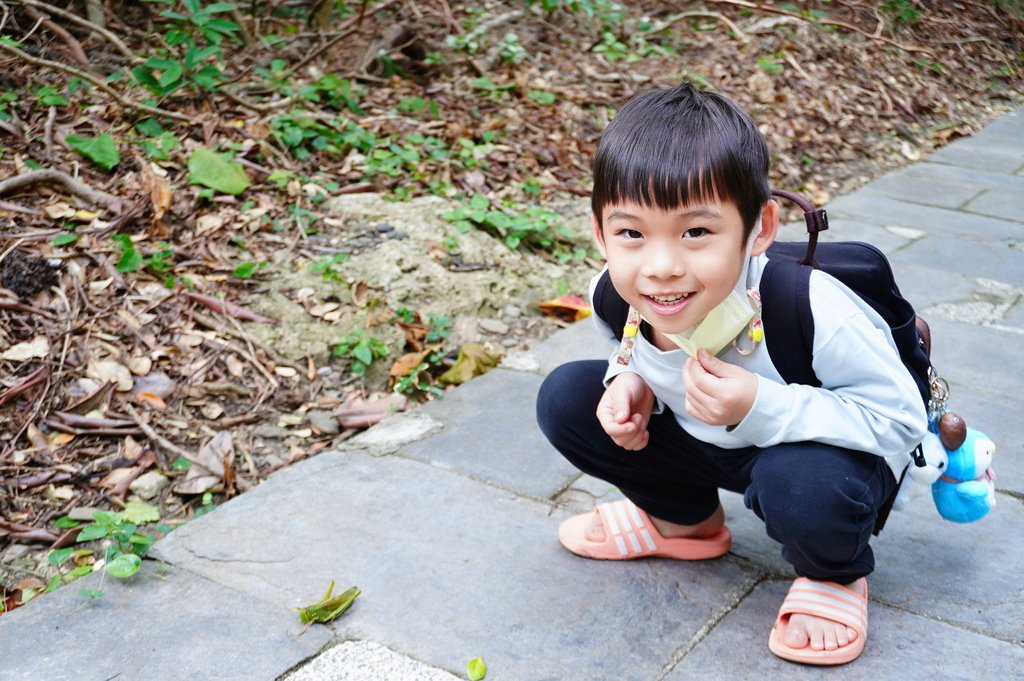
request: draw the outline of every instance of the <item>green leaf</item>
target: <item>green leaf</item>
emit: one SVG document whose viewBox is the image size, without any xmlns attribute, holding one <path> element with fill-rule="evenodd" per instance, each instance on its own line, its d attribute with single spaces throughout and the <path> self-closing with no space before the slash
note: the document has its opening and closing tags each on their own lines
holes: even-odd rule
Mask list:
<svg viewBox="0 0 1024 681">
<path fill-rule="evenodd" d="M 476 657 L 469 661 L 467 665 L 467 676 L 470 681 L 479 681 L 485 678 L 487 671 L 486 665 L 484 661 L 481 657 Z"/>
<path fill-rule="evenodd" d="M 55 523 L 55 527 L 59 529 L 68 529 L 77 527 L 81 524 L 77 521 L 73 520 L 66 516 L 61 516 Z"/>
<path fill-rule="evenodd" d="M 126 521 L 137 525 L 148 522 L 155 522 L 160 520 L 160 513 L 157 507 L 147 503 L 139 501 L 128 501 L 120 512 L 122 519 Z"/>
<path fill-rule="evenodd" d="M 115 267 L 118 272 L 124 273 L 133 272 L 139 269 L 143 261 L 143 257 L 133 248 L 123 251 L 122 255 Z"/>
<path fill-rule="evenodd" d="M 116 577 L 121 578 L 128 578 L 135 574 L 141 566 L 142 559 L 138 556 L 133 554 L 122 554 L 108 563 L 105 568 L 107 572 Z"/>
<path fill-rule="evenodd" d="M 80 238 L 76 235 L 68 232 L 62 232 L 54 237 L 51 243 L 55 246 L 63 246 L 75 243 Z"/>
<path fill-rule="evenodd" d="M 257 265 L 253 262 L 245 262 L 236 267 L 233 272 L 234 276 L 244 279 L 249 278 L 254 274 Z"/>
<path fill-rule="evenodd" d="M 66 548 L 56 549 L 50 552 L 48 556 L 48 563 L 51 565 L 60 565 L 71 557 L 75 549 L 68 547 Z"/>
<path fill-rule="evenodd" d="M 83 596 L 95 599 L 104 597 L 104 592 L 100 590 L 90 589 L 82 589 L 78 592 Z"/>
<path fill-rule="evenodd" d="M 242 193 L 250 184 L 250 179 L 242 166 L 227 155 L 216 152 L 204 147 L 197 147 L 188 161 L 189 177 L 191 183 L 198 184 L 211 188 L 226 194 L 236 195 Z"/>
<path fill-rule="evenodd" d="M 192 464 L 189 460 L 183 457 L 179 456 L 173 461 L 172 461 L 170 466 L 172 471 L 186 471 L 190 468 Z"/>
<path fill-rule="evenodd" d="M 68 135 L 65 139 L 68 145 L 77 152 L 108 171 L 119 164 L 120 160 L 117 144 L 109 135 L 104 134 L 97 137 L 89 138 L 76 135 Z"/>
<path fill-rule="evenodd" d="M 84 527 L 78 535 L 76 542 L 83 542 L 102 538 L 107 537 L 109 533 L 109 527 L 104 525 L 96 524 L 91 524 Z"/>
</svg>

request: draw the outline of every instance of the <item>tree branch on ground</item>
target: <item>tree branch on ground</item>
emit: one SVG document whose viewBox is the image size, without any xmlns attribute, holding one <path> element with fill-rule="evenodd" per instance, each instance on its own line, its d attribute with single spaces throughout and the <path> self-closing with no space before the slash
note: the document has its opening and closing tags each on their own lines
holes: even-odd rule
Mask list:
<svg viewBox="0 0 1024 681">
<path fill-rule="evenodd" d="M 84 199 L 94 205 L 98 205 L 115 210 L 121 206 L 121 198 L 102 191 L 90 188 L 82 182 L 62 171 L 51 169 L 41 169 L 32 171 L 0 181 L 0 196 L 10 193 L 35 184 L 59 184 L 76 196 Z"/>
</svg>

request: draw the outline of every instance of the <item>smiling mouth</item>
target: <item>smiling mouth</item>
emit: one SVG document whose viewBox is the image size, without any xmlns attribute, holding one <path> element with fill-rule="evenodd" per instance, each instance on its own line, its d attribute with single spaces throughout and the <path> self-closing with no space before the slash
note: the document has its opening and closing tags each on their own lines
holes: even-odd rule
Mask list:
<svg viewBox="0 0 1024 681">
<path fill-rule="evenodd" d="M 657 303 L 665 305 L 669 305 L 676 303 L 689 297 L 690 294 L 685 293 L 668 296 L 646 295 L 647 298 Z"/>
</svg>

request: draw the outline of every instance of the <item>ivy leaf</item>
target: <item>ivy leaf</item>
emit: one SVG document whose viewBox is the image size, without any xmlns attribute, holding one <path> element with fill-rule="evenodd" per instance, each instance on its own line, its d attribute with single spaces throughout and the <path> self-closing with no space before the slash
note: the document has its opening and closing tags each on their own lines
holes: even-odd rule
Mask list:
<svg viewBox="0 0 1024 681">
<path fill-rule="evenodd" d="M 199 184 L 226 194 L 236 195 L 242 193 L 250 184 L 250 180 L 242 165 L 233 160 L 230 156 L 213 151 L 205 147 L 197 147 L 190 158 L 188 164 L 190 183 Z"/>
<path fill-rule="evenodd" d="M 135 574 L 141 567 L 141 559 L 138 555 L 132 554 L 122 554 L 109 562 L 106 566 L 106 571 L 115 577 L 122 578 L 128 578 Z"/>
<path fill-rule="evenodd" d="M 476 657 L 469 661 L 467 665 L 467 676 L 470 681 L 479 681 L 485 678 L 487 671 L 486 665 L 484 661 L 481 657 Z"/>
<path fill-rule="evenodd" d="M 68 135 L 65 139 L 68 145 L 74 150 L 104 169 L 109 170 L 118 165 L 120 158 L 117 143 L 108 135 L 105 134 L 92 138 L 75 135 Z"/>
<path fill-rule="evenodd" d="M 84 527 L 79 533 L 76 540 L 78 542 L 84 542 L 107 537 L 109 533 L 109 526 L 98 524 L 91 524 Z"/>
<path fill-rule="evenodd" d="M 61 564 L 71 557 L 75 550 L 73 547 L 67 547 L 66 548 L 56 549 L 50 552 L 48 559 L 48 563 L 51 565 L 59 565 Z"/>
</svg>

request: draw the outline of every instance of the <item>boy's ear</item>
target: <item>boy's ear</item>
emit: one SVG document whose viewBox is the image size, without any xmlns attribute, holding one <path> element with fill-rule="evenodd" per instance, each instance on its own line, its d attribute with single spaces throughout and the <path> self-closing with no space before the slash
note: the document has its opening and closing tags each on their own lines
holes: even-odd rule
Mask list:
<svg viewBox="0 0 1024 681">
<path fill-rule="evenodd" d="M 780 215 L 780 211 L 778 203 L 773 200 L 769 200 L 763 205 L 761 216 L 761 229 L 760 233 L 756 235 L 751 254 L 755 256 L 763 254 L 775 240 L 778 234 Z"/>
<path fill-rule="evenodd" d="M 592 236 L 597 247 L 602 256 L 606 258 L 606 249 L 603 232 L 602 228 L 598 221 L 596 214 L 592 212 L 591 217 Z"/>
</svg>

